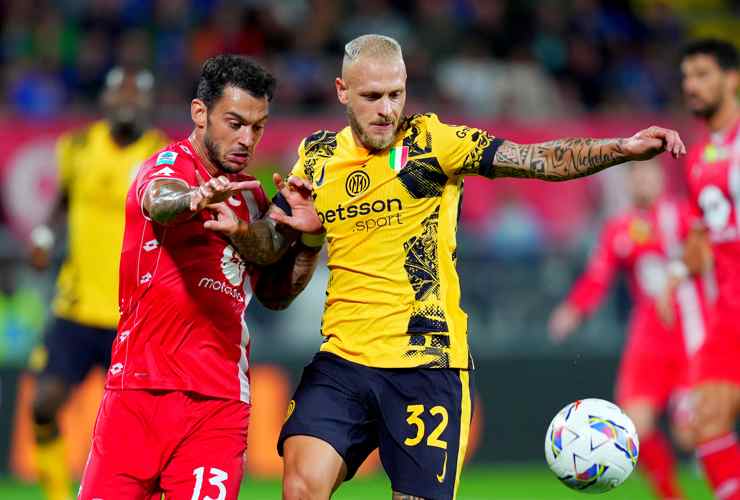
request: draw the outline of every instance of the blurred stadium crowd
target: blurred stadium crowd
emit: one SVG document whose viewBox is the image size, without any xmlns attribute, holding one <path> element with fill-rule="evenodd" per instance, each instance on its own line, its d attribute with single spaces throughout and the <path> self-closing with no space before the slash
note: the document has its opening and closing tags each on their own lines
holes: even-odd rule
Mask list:
<svg viewBox="0 0 740 500">
<path fill-rule="evenodd" d="M 64 113 L 86 113 L 95 108 L 95 97 L 106 72 L 114 63 L 152 67 L 160 81 L 159 120 L 182 119 L 201 61 L 218 52 L 251 54 L 266 63 L 281 78 L 275 109 L 284 114 L 331 112 L 336 105 L 331 80 L 336 75 L 343 41 L 365 32 L 381 32 L 397 38 L 404 47 L 410 80 L 410 109 L 417 107 L 419 102 L 434 102 L 437 109 L 454 109 L 467 115 L 512 116 L 524 119 L 555 117 L 567 113 L 639 109 L 661 111 L 677 106 L 679 97 L 675 55 L 686 35 L 710 29 L 738 36 L 738 0 L 553 0 L 531 1 L 485 0 L 283 0 L 279 1 L 257 0 L 6 0 L 0 3 L 2 82 L 5 92 L 4 111 L 45 119 Z"/>
<path fill-rule="evenodd" d="M 255 56 L 278 76 L 279 83 L 258 167 L 269 172 L 291 166 L 296 146 L 277 131 L 300 127 L 323 128 L 326 117 L 342 118 L 332 82 L 338 71 L 344 42 L 362 33 L 375 32 L 397 37 L 404 48 L 409 77 L 407 111 L 435 111 L 445 120 L 481 126 L 515 141 L 534 142 L 562 135 L 612 135 L 629 133 L 651 122 L 678 127 L 685 134 L 688 114 L 682 111 L 678 61 L 679 48 L 690 37 L 711 34 L 740 42 L 740 0 L 188 0 L 4 0 L 0 2 L 0 86 L 6 99 L 0 100 L 0 116 L 5 118 L 0 137 L 3 146 L 21 142 L 15 119 L 22 118 L 26 137 L 45 131 L 47 141 L 33 153 L 54 156 L 48 129 L 98 116 L 97 96 L 107 72 L 115 65 L 151 68 L 156 76 L 158 94 L 155 121 L 183 134 L 189 126 L 188 105 L 202 60 L 221 51 Z M 466 185 L 459 242 L 464 305 L 471 314 L 472 343 L 478 352 L 550 352 L 554 349 L 545 339 L 545 312 L 560 298 L 593 242 L 602 217 L 624 207 L 623 171 L 616 169 L 592 178 L 555 185 L 537 182 L 469 180 Z M 7 186 L 0 195 L 0 267 L 7 270 L 0 285 L 0 361 L 22 364 L 33 340 L 23 332 L 40 331 L 46 300 L 53 283 L 53 272 L 43 277 L 24 271 L 25 245 L 8 237 L 3 227 L 10 217 Z M 608 353 L 618 346 L 627 303 L 617 296 L 617 306 L 605 308 L 605 320 L 590 322 L 578 346 Z M 305 329 L 287 316 L 263 318 L 286 341 L 270 343 L 276 352 L 303 334 L 306 352 L 312 352 L 319 337 Z M 294 308 L 318 325 L 321 279 Z M 51 191 L 47 177 L 36 179 L 36 190 Z M 265 154 L 268 140 L 278 144 L 281 154 Z M 6 157 L 0 173 L 17 167 Z M 13 178 L 27 183 L 35 172 Z M 683 176 L 673 174 L 674 185 Z M 485 264 L 487 273 L 475 272 Z M 21 195 L 26 204 L 33 196 Z"/>
</svg>

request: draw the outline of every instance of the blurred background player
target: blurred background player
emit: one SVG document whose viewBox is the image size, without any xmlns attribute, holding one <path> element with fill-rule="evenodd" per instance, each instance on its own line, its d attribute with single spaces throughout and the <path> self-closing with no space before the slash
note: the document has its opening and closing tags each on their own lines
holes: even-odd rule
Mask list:
<svg viewBox="0 0 740 500">
<path fill-rule="evenodd" d="M 708 264 L 710 252 L 717 279 L 718 295 L 705 342 L 697 354 L 693 369 L 697 393 L 696 410 L 697 454 L 717 498 L 735 500 L 740 498 L 740 450 L 735 432 L 735 425 L 740 407 L 740 254 L 740 107 L 737 96 L 740 74 L 737 49 L 730 43 L 714 39 L 694 41 L 685 48 L 681 62 L 682 86 L 687 105 L 693 114 L 705 123 L 708 129 L 707 137 L 693 145 L 687 159 L 687 178 L 691 203 L 696 212 L 696 222 L 687 242 L 686 263 L 691 270 L 700 271 Z"/>
<path fill-rule="evenodd" d="M 108 73 L 100 100 L 104 118 L 84 128 L 61 136 L 57 145 L 59 200 L 49 224 L 35 228 L 32 234 L 31 264 L 40 269 L 47 267 L 54 244 L 54 230 L 63 218 L 67 228 L 67 245 L 64 261 L 59 272 L 56 294 L 52 304 L 53 317 L 45 335 L 43 348 L 33 356 L 39 370 L 33 404 L 33 418 L 39 479 L 48 498 L 52 500 L 70 499 L 70 479 L 66 464 L 64 447 L 57 420 L 57 412 L 68 398 L 71 389 L 80 383 L 95 365 L 107 368 L 119 317 L 118 304 L 118 267 L 123 236 L 125 196 L 140 163 L 166 144 L 166 135 L 149 125 L 154 97 L 153 76 L 147 71 L 118 67 Z"/>
<path fill-rule="evenodd" d="M 635 423 L 640 440 L 640 465 L 649 478 L 658 497 L 665 500 L 682 498 L 670 445 L 657 426 L 660 415 L 672 405 L 674 430 L 681 447 L 690 448 L 692 440 L 685 411 L 688 371 L 687 352 L 692 355 L 703 341 L 706 309 L 703 279 L 682 280 L 674 297 L 667 298 L 667 304 L 662 304 L 671 280 L 670 272 L 681 257 L 682 245 L 688 232 L 687 206 L 665 195 L 663 171 L 658 161 L 649 161 L 629 169 L 629 187 L 632 200 L 632 208 L 607 220 L 596 247 L 583 274 L 577 281 L 567 299 L 554 310 L 549 323 L 551 339 L 559 342 L 575 332 L 585 318 L 599 306 L 617 275 L 622 271 L 627 277 L 633 307 L 616 387 L 616 401 Z"/>
<path fill-rule="evenodd" d="M 377 447 L 396 498 L 455 498 L 459 484 L 472 414 L 467 318 L 460 306 L 460 286 L 455 264 L 458 213 L 464 176 L 521 177 L 560 181 L 585 176 L 627 161 L 648 159 L 666 150 L 677 157 L 685 152 L 677 132 L 653 126 L 626 139 L 562 139 L 536 144 L 520 144 L 494 137 L 481 129 L 443 124 L 433 113 L 404 116 L 406 97 L 406 67 L 399 43 L 386 35 L 362 35 L 346 44 L 340 77 L 334 79 L 338 100 L 345 106 L 349 124 L 339 132 L 319 131 L 303 139 L 292 174 L 314 183 L 315 203 L 327 232 L 330 278 L 321 330 L 326 339 L 311 363 L 305 368 L 277 444 L 284 459 L 284 499 L 327 499 L 342 482 L 351 478 L 370 453 Z"/>
<path fill-rule="evenodd" d="M 269 203 L 259 182 L 245 172 L 263 135 L 276 81 L 264 68 L 243 56 L 222 55 L 205 60 L 190 111 L 194 127 L 189 137 L 171 144 L 143 164 L 127 195 L 125 230 L 120 265 L 120 320 L 107 381 L 79 494 L 79 499 L 147 499 L 162 493 L 168 498 L 237 500 L 243 472 L 252 397 L 249 376 L 250 335 L 243 314 L 254 292 L 260 298 L 259 282 L 272 276 L 260 276 L 263 269 L 286 258 L 293 264 L 298 254 L 309 253 L 313 264 L 321 244 L 309 250 L 293 237 L 301 232 L 323 232 L 306 183 L 296 179 L 289 189 L 278 176 L 274 178 L 291 217 Z M 281 227 L 272 217 L 281 213 Z"/>
</svg>

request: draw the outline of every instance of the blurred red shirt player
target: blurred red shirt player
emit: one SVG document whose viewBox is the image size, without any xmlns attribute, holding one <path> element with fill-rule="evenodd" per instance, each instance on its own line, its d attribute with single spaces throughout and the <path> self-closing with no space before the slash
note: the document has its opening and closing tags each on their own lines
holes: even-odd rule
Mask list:
<svg viewBox="0 0 740 500">
<path fill-rule="evenodd" d="M 735 500 L 740 499 L 740 450 L 734 430 L 740 404 L 740 116 L 737 94 L 740 77 L 740 66 L 737 49 L 728 42 L 709 39 L 694 42 L 685 48 L 681 62 L 682 84 L 687 104 L 692 113 L 705 122 L 709 130 L 708 136 L 694 145 L 687 159 L 687 181 L 696 217 L 695 226 L 687 242 L 686 263 L 691 271 L 700 271 L 712 257 L 717 278 L 718 294 L 706 341 L 698 353 L 692 367 L 696 389 L 696 429 L 698 440 L 697 454 L 717 498 Z"/>
<path fill-rule="evenodd" d="M 291 217 L 267 200 L 258 182 L 243 173 L 264 130 L 275 79 L 258 65 L 240 56 L 217 56 L 205 62 L 191 113 L 196 128 L 188 139 L 171 144 L 142 165 L 126 200 L 126 222 L 120 269 L 120 320 L 105 388 L 79 495 L 80 499 L 112 499 L 191 498 L 237 499 L 242 476 L 250 411 L 249 360 L 249 335 L 243 315 L 254 289 L 260 298 L 259 278 L 269 264 L 288 259 L 289 268 L 299 252 L 317 252 L 300 246 L 291 253 L 288 247 L 299 230 L 320 231 L 320 221 L 312 206 L 310 193 L 300 180 L 289 190 L 278 177 L 276 181 Z M 290 228 L 278 228 L 272 217 L 278 218 Z"/>
<path fill-rule="evenodd" d="M 692 355 L 704 341 L 707 310 L 706 294 L 711 293 L 712 281 L 703 277 L 682 279 L 671 294 L 672 269 L 679 265 L 684 241 L 688 233 L 690 217 L 687 205 L 664 195 L 663 174 L 659 163 L 652 161 L 630 167 L 629 186 L 634 207 L 607 221 L 584 273 L 577 281 L 565 302 L 556 309 L 550 321 L 551 336 L 556 340 L 562 340 L 576 329 L 585 316 L 593 312 L 602 301 L 619 271 L 625 273 L 633 303 L 627 338 L 617 379 L 616 400 L 635 423 L 640 439 L 640 465 L 649 478 L 657 495 L 663 499 L 681 498 L 670 447 L 657 426 L 658 418 L 671 404 L 674 430 L 684 447 L 690 447 L 692 442 L 685 415 L 688 375 L 687 353 Z"/>
</svg>

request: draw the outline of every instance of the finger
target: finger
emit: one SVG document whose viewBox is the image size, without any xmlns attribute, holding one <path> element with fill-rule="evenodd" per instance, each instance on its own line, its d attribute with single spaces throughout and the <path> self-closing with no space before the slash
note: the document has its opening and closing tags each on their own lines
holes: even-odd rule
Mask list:
<svg viewBox="0 0 740 500">
<path fill-rule="evenodd" d="M 269 215 L 272 219 L 279 223 L 286 225 L 291 226 L 292 220 L 293 218 L 282 212 L 271 212 Z"/>
<path fill-rule="evenodd" d="M 278 173 L 273 173 L 272 179 L 275 186 L 278 190 L 282 190 L 284 186 L 284 182 L 282 176 Z"/>
<path fill-rule="evenodd" d="M 226 187 L 232 182 L 225 176 L 220 176 L 214 180 L 220 185 L 224 187 Z"/>
<path fill-rule="evenodd" d="M 212 203 L 210 204 L 205 207 L 219 214 L 225 214 L 229 213 L 229 209 L 226 206 L 224 202 L 221 202 L 217 203 Z"/>
<path fill-rule="evenodd" d="M 195 174 L 197 182 L 198 182 L 199 186 L 205 184 L 205 182 L 198 170 L 195 170 Z"/>
<path fill-rule="evenodd" d="M 228 191 L 234 191 L 251 190 L 260 188 L 261 182 L 257 180 L 248 180 L 250 181 L 231 182 L 228 187 Z"/>
<path fill-rule="evenodd" d="M 203 223 L 203 227 L 208 230 L 219 232 L 225 231 L 227 229 L 226 224 L 221 221 L 215 220 L 208 220 Z"/>
</svg>

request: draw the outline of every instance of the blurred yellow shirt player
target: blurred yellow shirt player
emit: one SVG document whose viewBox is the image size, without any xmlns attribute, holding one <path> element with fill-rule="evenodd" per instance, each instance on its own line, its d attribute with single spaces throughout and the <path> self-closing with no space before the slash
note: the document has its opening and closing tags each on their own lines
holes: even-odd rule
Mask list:
<svg viewBox="0 0 740 500">
<path fill-rule="evenodd" d="M 107 76 L 101 100 L 105 118 L 82 129 L 63 135 L 57 143 L 60 201 L 52 216 L 52 226 L 66 215 L 68 237 L 65 257 L 58 276 L 56 293 L 52 304 L 53 318 L 44 336 L 44 348 L 32 355 L 32 369 L 39 372 L 33 407 L 34 428 L 37 445 L 37 463 L 40 481 L 48 500 L 65 500 L 71 498 L 71 485 L 56 414 L 69 395 L 70 389 L 79 384 L 96 364 L 108 368 L 111 344 L 115 337 L 118 320 L 118 272 L 125 216 L 124 205 L 129 186 L 140 164 L 168 143 L 166 135 L 148 124 L 153 101 L 153 77 L 149 72 L 115 68 Z M 36 268 L 46 268 L 55 237 L 51 228 L 43 224 L 32 231 L 32 262 Z"/>
</svg>

